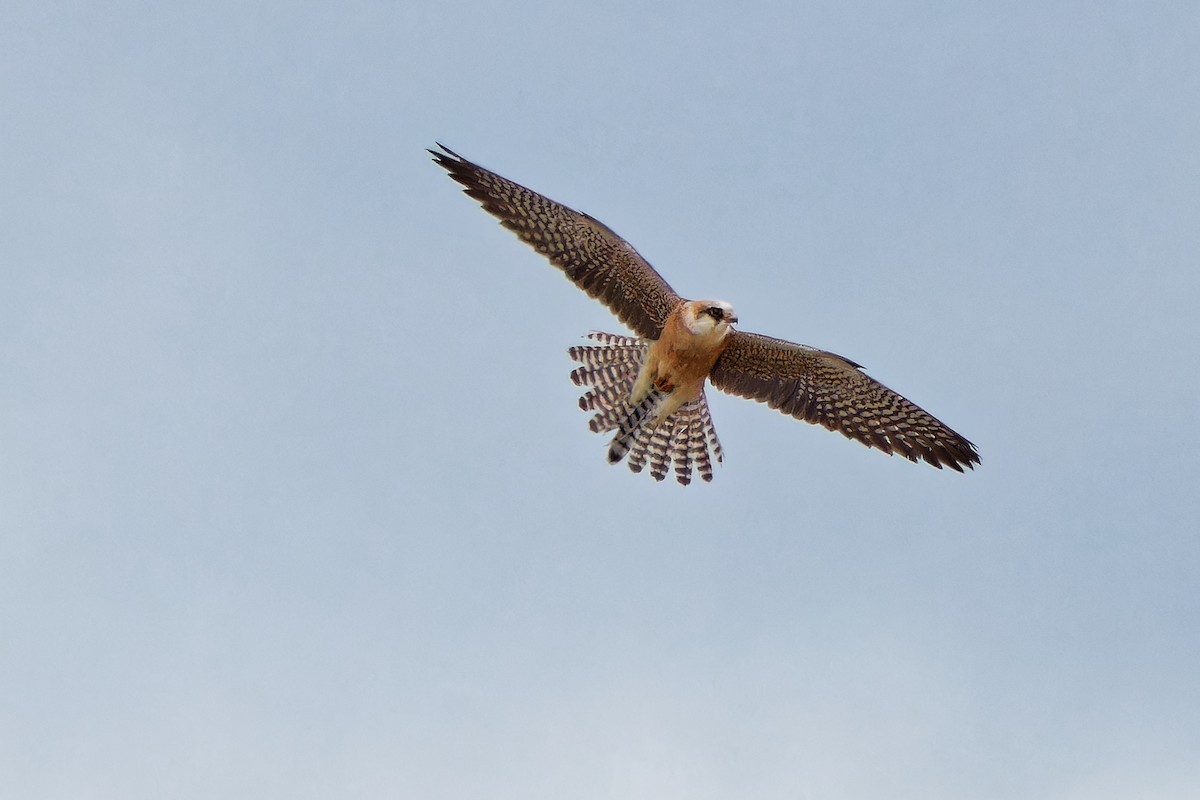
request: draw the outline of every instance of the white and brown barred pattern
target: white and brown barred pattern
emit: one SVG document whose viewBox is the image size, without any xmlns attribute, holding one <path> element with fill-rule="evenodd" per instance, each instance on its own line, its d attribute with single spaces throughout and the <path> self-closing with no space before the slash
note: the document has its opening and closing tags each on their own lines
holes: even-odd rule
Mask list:
<svg viewBox="0 0 1200 800">
<path fill-rule="evenodd" d="M 663 481 L 674 465 L 675 479 L 682 485 L 690 484 L 694 470 L 706 482 L 713 480 L 712 462 L 723 462 L 723 452 L 715 431 L 704 394 L 684 405 L 673 415 L 656 426 L 651 424 L 666 393 L 654 391 L 636 407 L 629 402 L 629 393 L 645 357 L 648 340 L 594 331 L 586 337 L 597 344 L 572 347 L 568 352 L 571 358 L 582 365 L 571 372 L 570 378 L 578 386 L 592 387 L 578 400 L 581 410 L 596 412 L 588 424 L 593 432 L 616 431 L 608 453 L 609 463 L 617 463 L 628 455 L 631 472 L 641 472 L 648 464 L 651 477 Z"/>
</svg>

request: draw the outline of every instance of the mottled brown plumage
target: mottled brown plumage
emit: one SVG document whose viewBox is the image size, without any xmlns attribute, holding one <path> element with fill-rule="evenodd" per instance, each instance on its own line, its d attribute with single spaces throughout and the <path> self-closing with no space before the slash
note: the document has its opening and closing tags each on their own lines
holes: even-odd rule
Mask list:
<svg viewBox="0 0 1200 800">
<path fill-rule="evenodd" d="M 730 305 L 721 301 L 684 301 L 633 248 L 604 224 L 483 168 L 440 145 L 442 152 L 429 151 L 443 168 L 506 227 L 543 254 L 581 288 L 606 305 L 642 339 L 603 334 L 590 337 L 599 344 L 570 349 L 571 357 L 584 365 L 571 374 L 576 384 L 594 387 L 581 399 L 581 407 L 597 412 L 591 423 L 593 431 L 616 431 L 608 456 L 613 464 L 628 455 L 631 469 L 639 472 L 649 460 L 652 476 L 662 481 L 674 461 L 678 482 L 688 484 L 694 464 L 704 480 L 711 480 L 711 459 L 723 460 L 703 390 L 705 376 L 720 390 L 764 403 L 794 417 L 837 431 L 870 447 L 961 472 L 981 462 L 973 444 L 910 401 L 866 375 L 857 364 L 834 353 L 732 328 L 737 319 Z"/>
<path fill-rule="evenodd" d="M 601 301 L 640 336 L 656 340 L 668 315 L 682 300 L 634 248 L 605 225 L 588 215 L 569 208 L 477 165 L 439 144 L 444 153 L 428 150 L 453 179 L 464 186 L 465 193 L 477 200 L 508 229 L 545 256 L 590 296 Z"/>
<path fill-rule="evenodd" d="M 764 403 L 794 417 L 820 425 L 889 454 L 897 452 L 915 462 L 922 459 L 936 467 L 946 466 L 959 471 L 980 461 L 972 443 L 910 401 L 862 372 L 860 366 L 836 354 L 753 333 L 734 331 L 709 376 L 714 386 L 724 391 Z"/>
</svg>

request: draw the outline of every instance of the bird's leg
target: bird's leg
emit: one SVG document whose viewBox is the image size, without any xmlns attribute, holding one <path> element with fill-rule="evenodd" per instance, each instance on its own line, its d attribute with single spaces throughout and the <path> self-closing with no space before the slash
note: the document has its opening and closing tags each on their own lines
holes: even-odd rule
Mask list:
<svg viewBox="0 0 1200 800">
<path fill-rule="evenodd" d="M 674 415 L 685 402 L 684 392 L 672 391 L 662 402 L 655 417 L 650 423 L 650 427 L 655 428 L 660 424 L 664 422 Z"/>
<path fill-rule="evenodd" d="M 657 388 L 659 360 L 656 341 L 648 348 L 645 358 L 632 387 L 629 399 L 631 405 L 636 406 L 648 397 L 652 387 Z"/>
</svg>

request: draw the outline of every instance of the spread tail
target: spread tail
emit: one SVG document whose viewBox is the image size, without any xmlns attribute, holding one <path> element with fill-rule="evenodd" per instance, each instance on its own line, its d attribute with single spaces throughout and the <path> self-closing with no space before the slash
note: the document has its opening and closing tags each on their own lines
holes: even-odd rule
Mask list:
<svg viewBox="0 0 1200 800">
<path fill-rule="evenodd" d="M 643 361 L 649 342 L 637 338 L 594 332 L 586 337 L 597 344 L 572 347 L 568 351 L 571 358 L 583 365 L 570 372 L 575 385 L 591 387 L 579 400 L 580 409 L 596 412 L 588 423 L 593 432 L 616 431 L 608 450 L 608 461 L 615 464 L 628 456 L 630 470 L 640 473 L 649 462 L 650 474 L 658 481 L 665 479 L 673 464 L 677 482 L 689 485 L 694 468 L 705 482 L 713 480 L 712 461 L 723 462 L 723 452 L 715 431 L 704 394 L 680 407 L 673 415 L 655 425 L 659 409 L 667 394 L 655 389 L 636 406 L 629 402 L 629 394 Z"/>
</svg>

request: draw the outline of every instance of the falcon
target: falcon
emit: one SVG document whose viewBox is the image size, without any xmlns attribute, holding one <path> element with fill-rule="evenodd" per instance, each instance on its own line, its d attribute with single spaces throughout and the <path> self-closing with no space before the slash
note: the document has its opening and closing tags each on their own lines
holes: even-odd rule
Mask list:
<svg viewBox="0 0 1200 800">
<path fill-rule="evenodd" d="M 704 391 L 706 380 L 722 391 L 765 403 L 781 412 L 840 433 L 867 446 L 960 472 L 981 462 L 974 444 L 910 401 L 865 374 L 861 365 L 834 353 L 738 329 L 735 309 L 723 300 L 687 300 L 678 295 L 630 244 L 597 219 L 561 204 L 482 167 L 439 144 L 429 153 L 483 208 L 567 275 L 579 288 L 608 307 L 636 336 L 594 332 L 587 336 L 588 343 L 568 349 L 570 358 L 581 365 L 569 375 L 576 385 L 589 387 L 578 403 L 583 410 L 594 412 L 589 425 L 594 432 L 613 432 L 607 460 L 614 465 L 627 457 L 632 472 L 645 470 L 661 482 L 673 468 L 678 483 L 689 484 L 694 470 L 705 482 L 713 479 L 712 461 L 724 461 Z"/>
</svg>

